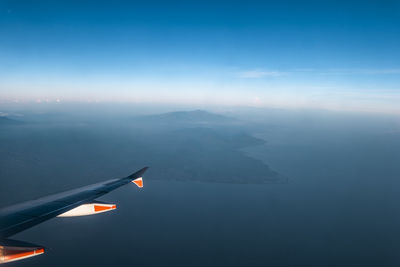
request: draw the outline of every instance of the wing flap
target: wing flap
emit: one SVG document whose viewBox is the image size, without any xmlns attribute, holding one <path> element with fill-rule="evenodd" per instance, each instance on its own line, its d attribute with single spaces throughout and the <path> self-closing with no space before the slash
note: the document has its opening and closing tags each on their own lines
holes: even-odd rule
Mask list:
<svg viewBox="0 0 400 267">
<path fill-rule="evenodd" d="M 6 263 L 24 259 L 35 256 L 43 254 L 45 250 L 45 248 L 41 246 L 21 241 L 7 239 L 0 242 L 0 263 Z"/>
</svg>

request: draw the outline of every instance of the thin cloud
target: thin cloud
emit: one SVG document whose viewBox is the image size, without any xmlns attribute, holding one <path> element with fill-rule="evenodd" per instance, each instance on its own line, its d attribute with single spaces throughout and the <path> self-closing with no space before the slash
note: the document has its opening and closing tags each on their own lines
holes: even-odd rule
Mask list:
<svg viewBox="0 0 400 267">
<path fill-rule="evenodd" d="M 311 68 L 298 68 L 288 71 L 293 74 L 298 73 L 298 74 L 307 73 L 314 73 L 318 75 L 396 75 L 400 74 L 400 68 L 386 69 L 346 69 L 344 68 L 319 70 Z M 272 70 L 262 70 L 257 69 L 253 70 L 247 70 L 235 73 L 238 78 L 255 79 L 270 77 L 277 77 L 287 75 L 287 72 L 276 71 Z"/>
<path fill-rule="evenodd" d="M 297 68 L 292 71 L 299 72 L 314 72 L 317 70 L 313 68 Z"/>
<path fill-rule="evenodd" d="M 400 69 L 332 69 L 321 72 L 320 74 L 327 75 L 375 75 L 379 75 L 396 74 L 400 74 Z"/>
<path fill-rule="evenodd" d="M 361 73 L 366 74 L 400 74 L 400 69 L 376 69 L 372 70 L 362 70 Z"/>
<path fill-rule="evenodd" d="M 273 77 L 277 77 L 285 75 L 285 73 L 277 71 L 273 71 L 255 70 L 247 70 L 249 71 L 244 71 L 237 73 L 237 76 L 241 78 L 256 78 Z"/>
</svg>

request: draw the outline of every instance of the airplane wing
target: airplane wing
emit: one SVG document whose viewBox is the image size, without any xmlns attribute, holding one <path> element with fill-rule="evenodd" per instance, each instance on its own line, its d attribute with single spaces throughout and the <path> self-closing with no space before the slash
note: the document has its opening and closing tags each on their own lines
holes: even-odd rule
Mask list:
<svg viewBox="0 0 400 267">
<path fill-rule="evenodd" d="M 57 194 L 22 203 L 0 210 L 0 264 L 38 255 L 44 253 L 44 247 L 30 243 L 8 239 L 9 237 L 43 222 L 55 217 L 65 217 L 89 215 L 100 213 L 115 209 L 117 205 L 102 202 L 95 200 L 97 198 L 131 182 L 135 183 L 140 189 L 143 185 L 142 176 L 148 167 L 146 167 L 124 178 L 110 180 L 83 187 Z"/>
</svg>

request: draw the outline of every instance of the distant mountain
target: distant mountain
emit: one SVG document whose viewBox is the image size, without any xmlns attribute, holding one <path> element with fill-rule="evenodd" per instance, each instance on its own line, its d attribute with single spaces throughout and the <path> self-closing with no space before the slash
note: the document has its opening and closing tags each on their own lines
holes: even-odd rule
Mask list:
<svg viewBox="0 0 400 267">
<path fill-rule="evenodd" d="M 207 111 L 201 110 L 195 110 L 193 111 L 179 111 L 160 114 L 137 117 L 135 118 L 138 119 L 143 120 L 147 122 L 153 122 L 169 124 L 173 123 L 174 124 L 178 123 L 179 124 L 212 124 L 229 123 L 237 121 L 235 118 L 213 113 Z"/>
<path fill-rule="evenodd" d="M 5 116 L 0 116 L 0 126 L 15 125 L 19 125 L 24 123 L 22 122 L 17 120 L 11 119 Z"/>
</svg>

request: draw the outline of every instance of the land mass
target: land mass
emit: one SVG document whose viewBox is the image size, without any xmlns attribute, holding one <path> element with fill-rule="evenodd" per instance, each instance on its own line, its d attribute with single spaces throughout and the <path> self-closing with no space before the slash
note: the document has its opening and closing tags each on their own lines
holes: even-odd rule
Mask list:
<svg viewBox="0 0 400 267">
<path fill-rule="evenodd" d="M 64 124 L 60 127 L 52 123 L 26 124 L 22 130 L 17 126 L 4 126 L 0 134 L 0 176 L 17 188 L 25 181 L 19 178 L 28 176 L 36 181 L 32 186 L 41 185 L 41 192 L 45 192 L 47 185 L 50 193 L 52 179 L 64 179 L 66 187 L 94 182 L 104 179 L 126 175 L 131 171 L 146 165 L 151 166 L 145 179 L 192 181 L 219 183 L 261 184 L 266 183 L 281 183 L 285 179 L 261 161 L 245 155 L 240 148 L 261 145 L 265 142 L 254 137 L 243 128 L 233 127 L 228 122 L 236 123 L 235 119 L 203 111 L 191 111 L 155 115 L 151 116 L 152 120 L 144 124 L 136 122 L 150 118 L 146 116 L 138 117 L 128 125 L 124 119 L 113 119 L 109 122 L 104 120 L 99 123 L 86 123 L 77 127 L 76 121 L 68 125 Z"/>
</svg>

